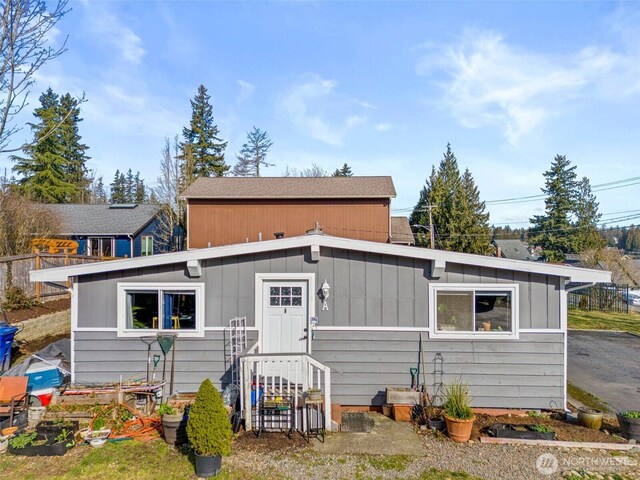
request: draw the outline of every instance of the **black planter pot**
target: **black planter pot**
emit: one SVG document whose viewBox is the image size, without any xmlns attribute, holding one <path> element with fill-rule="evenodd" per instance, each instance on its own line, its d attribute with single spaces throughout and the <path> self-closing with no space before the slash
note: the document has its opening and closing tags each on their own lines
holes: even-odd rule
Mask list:
<svg viewBox="0 0 640 480">
<path fill-rule="evenodd" d="M 440 417 L 436 417 L 438 418 L 429 418 L 427 422 L 428 426 L 428 428 L 435 430 L 441 431 L 442 432 L 445 430 L 446 426 L 444 419 Z"/>
<path fill-rule="evenodd" d="M 617 418 L 620 425 L 621 433 L 623 437 L 629 440 L 633 440 L 640 441 L 640 419 L 637 419 L 626 417 L 620 414 L 617 414 Z"/>
<path fill-rule="evenodd" d="M 206 478 L 217 475 L 221 469 L 222 457 L 218 455 L 219 456 L 205 456 L 199 455 L 196 451 L 195 456 L 195 467 L 196 475 L 202 478 Z"/>
<path fill-rule="evenodd" d="M 17 449 L 10 446 L 9 445 L 8 452 L 15 455 L 28 456 L 62 456 L 74 445 L 73 436 L 73 432 L 70 431 L 64 441 L 55 443 L 56 436 L 40 434 L 36 437 L 36 441 L 46 440 L 46 443 L 42 445 L 28 445 L 23 448 Z"/>
<path fill-rule="evenodd" d="M 490 436 L 498 438 L 522 439 L 535 440 L 556 440 L 556 436 L 555 432 L 539 432 L 534 430 L 532 425 L 494 424 L 487 429 L 487 432 Z"/>
</svg>

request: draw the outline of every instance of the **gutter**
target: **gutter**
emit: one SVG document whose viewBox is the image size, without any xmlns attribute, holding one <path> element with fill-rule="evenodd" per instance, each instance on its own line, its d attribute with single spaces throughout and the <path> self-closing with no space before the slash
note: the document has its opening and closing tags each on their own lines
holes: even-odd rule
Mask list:
<svg viewBox="0 0 640 480">
<path fill-rule="evenodd" d="M 587 283 L 576 286 L 566 289 L 567 294 L 568 293 L 582 289 L 591 287 L 595 285 L 597 283 L 595 282 L 589 282 L 591 283 Z"/>
</svg>

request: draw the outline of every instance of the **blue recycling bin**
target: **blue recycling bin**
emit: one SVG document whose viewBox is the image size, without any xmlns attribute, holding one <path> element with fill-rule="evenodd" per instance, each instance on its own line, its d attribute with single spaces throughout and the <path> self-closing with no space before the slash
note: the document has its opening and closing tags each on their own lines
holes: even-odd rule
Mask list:
<svg viewBox="0 0 640 480">
<path fill-rule="evenodd" d="M 19 328 L 6 324 L 2 323 L 4 324 L 0 324 L 0 371 L 3 372 L 9 368 L 11 359 L 11 349 L 13 342 L 15 334 Z"/>
</svg>

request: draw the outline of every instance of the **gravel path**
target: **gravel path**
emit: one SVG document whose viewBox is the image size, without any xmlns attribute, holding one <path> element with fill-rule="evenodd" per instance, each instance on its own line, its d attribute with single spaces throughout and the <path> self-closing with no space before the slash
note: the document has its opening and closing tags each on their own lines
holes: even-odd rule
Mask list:
<svg viewBox="0 0 640 480">
<path fill-rule="evenodd" d="M 421 457 L 336 454 L 317 453 L 300 445 L 280 448 L 276 451 L 266 452 L 264 448 L 238 450 L 227 460 L 234 468 L 247 473 L 248 477 L 276 479 L 282 478 L 318 480 L 323 479 L 408 479 L 423 478 L 429 480 L 465 477 L 430 476 L 425 473 L 433 469 L 452 471 L 461 471 L 486 480 L 523 480 L 562 479 L 563 473 L 585 471 L 623 474 L 625 479 L 640 480 L 640 453 L 610 452 L 601 450 L 565 449 L 542 447 L 495 445 L 481 444 L 477 442 L 466 444 L 456 444 L 447 439 L 428 436 L 423 439 L 425 454 Z M 553 467 L 554 458 L 558 461 L 557 471 L 549 475 L 542 475 L 535 466 L 541 454 L 551 454 L 555 457 L 546 456 L 549 461 L 542 466 Z M 607 478 L 594 475 L 574 478 Z"/>
</svg>

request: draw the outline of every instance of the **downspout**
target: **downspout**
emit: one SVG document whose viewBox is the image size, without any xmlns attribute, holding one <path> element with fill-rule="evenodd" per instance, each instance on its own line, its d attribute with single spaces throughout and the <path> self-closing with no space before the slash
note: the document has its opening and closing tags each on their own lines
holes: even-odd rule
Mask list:
<svg viewBox="0 0 640 480">
<path fill-rule="evenodd" d="M 130 258 L 133 258 L 134 256 L 134 239 L 132 235 L 128 235 L 128 236 L 130 240 Z"/>
</svg>

